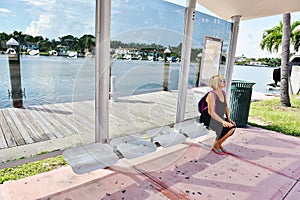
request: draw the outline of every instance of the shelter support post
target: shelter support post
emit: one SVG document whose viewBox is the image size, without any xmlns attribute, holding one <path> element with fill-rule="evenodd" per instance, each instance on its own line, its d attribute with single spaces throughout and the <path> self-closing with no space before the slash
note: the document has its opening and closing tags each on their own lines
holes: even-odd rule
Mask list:
<svg viewBox="0 0 300 200">
<path fill-rule="evenodd" d="M 110 30 L 111 8 L 111 0 L 96 0 L 96 34 L 95 32 L 96 40 L 96 54 L 95 65 L 96 69 L 95 86 L 95 133 L 95 142 L 107 143 L 109 139 L 109 86 L 110 52 Z"/>
<path fill-rule="evenodd" d="M 186 100 L 188 84 L 188 79 L 190 66 L 190 62 L 192 43 L 192 39 L 194 24 L 195 8 L 196 4 L 196 0 L 187 0 L 187 6 L 185 11 L 185 15 L 184 32 L 182 46 L 181 55 L 181 59 L 180 72 L 178 86 L 177 110 L 176 117 L 176 123 L 183 121 L 185 112 Z"/>
<path fill-rule="evenodd" d="M 233 24 L 232 29 L 230 44 L 229 49 L 227 64 L 226 73 L 226 77 L 225 77 L 227 81 L 226 90 L 227 98 L 231 97 L 230 96 L 232 79 L 233 70 L 235 58 L 236 48 L 238 35 L 240 19 L 242 17 L 239 15 L 237 15 L 232 17 Z"/>
</svg>

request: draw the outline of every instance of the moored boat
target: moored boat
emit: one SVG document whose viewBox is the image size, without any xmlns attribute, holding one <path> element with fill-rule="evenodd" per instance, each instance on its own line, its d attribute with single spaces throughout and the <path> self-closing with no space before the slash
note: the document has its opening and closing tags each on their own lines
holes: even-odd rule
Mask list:
<svg viewBox="0 0 300 200">
<path fill-rule="evenodd" d="M 39 56 L 39 49 L 28 49 L 27 51 L 30 56 Z"/>
<path fill-rule="evenodd" d="M 16 50 L 13 48 L 8 48 L 5 53 L 5 54 L 12 55 L 16 55 Z"/>
<path fill-rule="evenodd" d="M 49 55 L 56 56 L 58 56 L 58 52 L 55 50 L 50 50 L 49 53 Z"/>
<path fill-rule="evenodd" d="M 68 51 L 67 54 L 68 57 L 73 58 L 77 58 L 77 52 L 73 51 Z"/>
</svg>

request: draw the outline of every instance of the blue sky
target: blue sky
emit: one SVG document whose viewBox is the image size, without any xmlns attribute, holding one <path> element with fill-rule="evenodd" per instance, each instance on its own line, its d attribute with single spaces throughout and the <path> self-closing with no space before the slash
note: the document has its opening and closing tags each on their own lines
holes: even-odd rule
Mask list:
<svg viewBox="0 0 300 200">
<path fill-rule="evenodd" d="M 0 0 L 0 31 L 10 33 L 14 30 L 16 30 L 33 35 L 41 35 L 50 39 L 56 39 L 59 37 L 69 34 L 81 37 L 84 34 L 94 34 L 95 4 L 95 0 L 11 0 Z M 175 31 L 180 29 L 183 25 L 182 19 L 170 19 L 166 13 L 170 11 L 165 7 L 153 8 L 153 2 L 161 0 L 142 0 L 139 2 L 124 4 L 124 2 L 131 2 L 128 0 L 112 0 L 113 5 L 112 16 L 112 22 L 115 16 L 122 15 L 124 21 L 118 20 L 118 23 L 113 23 L 111 28 L 112 38 L 117 38 L 121 35 L 133 35 L 136 37 L 140 36 L 140 40 L 142 43 L 147 35 L 140 35 L 141 24 L 135 23 L 138 21 L 142 22 L 143 27 L 143 33 L 157 31 L 156 26 L 160 29 L 166 24 L 165 30 L 170 34 L 157 35 L 154 42 L 166 41 L 172 37 L 182 37 Z M 243 54 L 248 57 L 272 57 L 277 55 L 271 55 L 264 51 L 260 50 L 259 43 L 264 30 L 276 26 L 282 18 L 282 14 L 277 16 L 268 17 L 252 20 L 242 21 L 240 24 L 240 30 L 238 38 L 237 49 L 236 55 L 238 56 Z M 292 13 L 292 21 L 300 20 L 300 12 Z M 197 4 L 197 10 L 206 13 L 213 15 L 214 14 Z M 187 0 L 171 0 L 179 5 L 185 6 Z M 125 9 L 128 10 L 138 14 L 127 16 L 121 11 Z M 152 15 L 159 15 L 162 20 L 158 21 L 152 20 Z M 181 9 L 171 11 L 174 12 L 182 12 Z M 132 31 L 128 32 L 128 23 Z M 149 10 L 151 3 L 153 10 Z M 168 37 L 162 36 L 167 35 Z"/>
<path fill-rule="evenodd" d="M 88 33 L 94 33 L 95 4 L 95 0 L 71 0 L 73 1 L 65 0 L 1 0 L 0 5 L 0 18 L 1 22 L 0 27 L 2 32 L 10 33 L 14 30 L 23 31 L 21 32 L 36 35 L 41 35 L 51 39 L 68 34 L 75 34 L 79 36 Z"/>
</svg>

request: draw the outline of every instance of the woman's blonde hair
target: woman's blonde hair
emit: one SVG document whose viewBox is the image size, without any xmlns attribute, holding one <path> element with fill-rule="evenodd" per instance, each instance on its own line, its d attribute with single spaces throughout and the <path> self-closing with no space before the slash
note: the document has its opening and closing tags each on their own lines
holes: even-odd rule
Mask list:
<svg viewBox="0 0 300 200">
<path fill-rule="evenodd" d="M 213 76 L 212 76 L 209 82 L 210 87 L 214 89 L 214 90 L 218 89 L 219 85 L 219 81 L 225 78 L 224 77 L 223 75 L 215 75 Z"/>
</svg>

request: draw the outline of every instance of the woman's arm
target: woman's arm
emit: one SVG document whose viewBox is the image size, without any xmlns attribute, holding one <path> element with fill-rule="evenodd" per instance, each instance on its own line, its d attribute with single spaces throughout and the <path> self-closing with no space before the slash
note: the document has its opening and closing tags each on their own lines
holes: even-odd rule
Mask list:
<svg viewBox="0 0 300 200">
<path fill-rule="evenodd" d="M 225 114 L 227 119 L 230 119 L 230 115 L 229 108 L 226 100 L 226 107 Z"/>
</svg>

